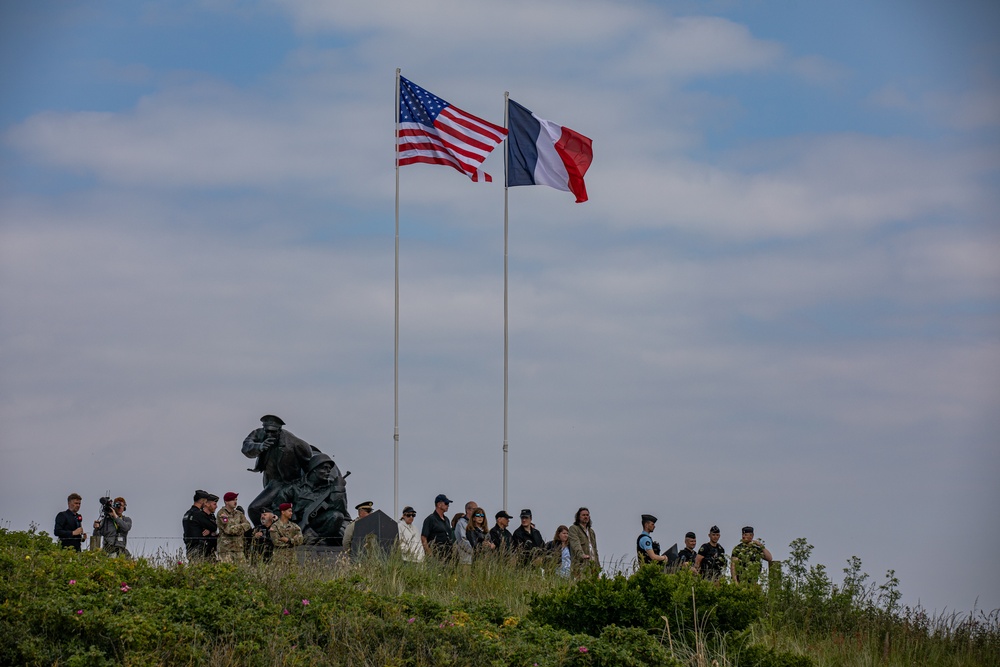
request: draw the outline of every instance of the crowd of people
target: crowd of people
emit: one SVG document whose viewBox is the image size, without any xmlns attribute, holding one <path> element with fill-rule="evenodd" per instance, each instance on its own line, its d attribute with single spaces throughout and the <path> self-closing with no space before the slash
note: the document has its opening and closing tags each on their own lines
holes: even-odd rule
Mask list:
<svg viewBox="0 0 1000 667">
<path fill-rule="evenodd" d="M 463 511 L 448 517 L 453 501 L 444 494 L 436 495 L 434 511 L 424 518 L 418 530 L 415 521 L 418 512 L 411 506 L 405 506 L 398 522 L 397 543 L 404 561 L 418 563 L 430 558 L 450 559 L 467 566 L 487 554 L 509 554 L 514 561 L 527 565 L 550 565 L 559 575 L 578 577 L 601 570 L 597 539 L 588 507 L 579 507 L 570 526 L 560 524 L 547 542 L 534 524 L 531 508 L 521 509 L 519 526 L 512 531 L 508 528 L 513 517 L 503 509 L 494 513 L 494 524 L 490 527 L 486 511 L 473 500 L 466 503 Z M 239 503 L 236 491 L 223 494 L 223 507 L 218 507 L 219 496 L 196 489 L 192 505 L 182 519 L 184 545 L 189 560 L 218 560 L 229 563 L 249 560 L 293 562 L 295 548 L 303 543 L 303 532 L 293 520 L 293 503 L 282 503 L 275 508 L 262 507 L 257 525 L 250 522 Z M 720 529 L 713 525 L 708 532 L 708 540 L 696 550 L 697 536 L 693 531 L 685 534 L 683 549 L 672 548 L 663 554 L 652 536 L 658 518 L 648 513 L 641 515 L 642 530 L 636 541 L 637 564 L 658 563 L 669 569 L 687 568 L 709 579 L 721 578 L 727 569 L 726 551 L 719 542 Z M 754 534 L 753 526 L 744 526 L 740 542 L 732 551 L 727 570 L 734 582 L 757 582 L 763 562 L 772 563 L 772 554 Z M 129 556 L 126 539 L 133 523 L 125 514 L 126 500 L 120 497 L 114 499 L 102 498 L 102 518 L 94 523 L 95 535 L 101 535 L 104 550 L 111 555 Z M 63 546 L 79 550 L 87 538 L 80 513 L 81 497 L 75 492 L 68 497 L 68 509 L 56 515 L 54 534 Z M 344 529 L 343 548 L 350 553 L 358 523 L 374 512 L 373 501 L 364 501 L 355 507 L 359 517 Z"/>
</svg>

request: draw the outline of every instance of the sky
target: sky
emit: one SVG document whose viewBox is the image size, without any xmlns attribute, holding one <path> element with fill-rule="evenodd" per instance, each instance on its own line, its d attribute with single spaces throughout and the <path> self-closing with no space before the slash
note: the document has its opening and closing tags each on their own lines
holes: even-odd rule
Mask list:
<svg viewBox="0 0 1000 667">
<path fill-rule="evenodd" d="M 395 71 L 464 110 L 502 125 L 503 96 L 593 139 L 595 157 L 586 179 L 590 202 L 545 186 L 509 188 L 508 511 L 529 507 L 546 540 L 582 506 L 591 508 L 601 556 L 610 571 L 632 561 L 642 512 L 659 516 L 655 537 L 665 547 L 717 524 L 728 552 L 748 523 L 780 561 L 803 536 L 836 583 L 853 555 L 878 584 L 894 569 L 905 604 L 942 612 L 1000 608 L 1000 525 L 1000 228 L 1000 8 L 988 1 L 660 2 L 594 0 L 334 3 L 311 0 L 69 3 L 41 0 L 0 6 L 0 527 L 50 530 L 70 491 L 82 493 L 85 524 L 94 521 L 105 491 L 128 499 L 132 552 L 151 555 L 180 548 L 181 518 L 195 489 L 238 492 L 246 505 L 262 487 L 239 446 L 267 412 L 282 416 L 288 430 L 333 456 L 348 477 L 349 505 L 368 500 L 391 515 L 408 503 L 427 515 L 438 493 L 494 511 L 503 507 L 504 359 L 504 166 L 500 148 L 484 164 L 494 183 L 475 183 L 446 166 L 414 165 L 399 170 L 399 507 L 394 507 Z"/>
</svg>

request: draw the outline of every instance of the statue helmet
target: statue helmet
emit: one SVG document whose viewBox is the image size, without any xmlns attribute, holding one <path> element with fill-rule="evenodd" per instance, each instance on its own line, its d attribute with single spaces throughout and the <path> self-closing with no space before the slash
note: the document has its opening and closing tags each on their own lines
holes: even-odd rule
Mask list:
<svg viewBox="0 0 1000 667">
<path fill-rule="evenodd" d="M 325 453 L 320 452 L 313 455 L 309 461 L 306 470 L 306 475 L 321 465 L 325 463 L 334 463 L 333 459 Z"/>
</svg>

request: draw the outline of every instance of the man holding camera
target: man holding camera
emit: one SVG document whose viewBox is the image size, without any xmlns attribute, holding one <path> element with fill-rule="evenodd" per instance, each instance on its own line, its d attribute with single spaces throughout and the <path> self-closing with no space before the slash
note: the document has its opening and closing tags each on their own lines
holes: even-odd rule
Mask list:
<svg viewBox="0 0 1000 667">
<path fill-rule="evenodd" d="M 127 549 L 127 536 L 132 526 L 132 519 L 123 515 L 127 506 L 124 497 L 117 497 L 112 501 L 109 497 L 101 498 L 102 508 L 102 518 L 94 522 L 94 528 L 95 534 L 101 537 L 103 551 L 111 556 L 122 555 L 126 557 L 132 557 Z"/>
</svg>

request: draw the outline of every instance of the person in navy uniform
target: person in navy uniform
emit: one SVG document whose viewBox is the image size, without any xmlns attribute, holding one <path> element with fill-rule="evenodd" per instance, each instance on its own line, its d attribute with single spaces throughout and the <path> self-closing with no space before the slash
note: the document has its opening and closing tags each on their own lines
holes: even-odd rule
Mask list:
<svg viewBox="0 0 1000 667">
<path fill-rule="evenodd" d="M 216 550 L 218 532 L 216 519 L 214 514 L 218 496 L 199 489 L 194 493 L 194 503 L 184 516 L 182 522 L 185 548 L 189 559 L 208 558 L 214 558 Z"/>
<path fill-rule="evenodd" d="M 78 513 L 82 503 L 82 497 L 76 493 L 72 493 L 67 497 L 68 509 L 58 514 L 55 519 L 54 534 L 60 541 L 62 547 L 71 548 L 77 551 L 81 551 L 81 543 L 88 538 L 82 526 L 82 516 Z"/>
<path fill-rule="evenodd" d="M 659 544 L 652 540 L 651 534 L 655 529 L 655 525 L 658 519 L 654 515 L 648 514 L 641 514 L 641 521 L 643 529 L 642 533 L 638 536 L 636 546 L 638 562 L 641 565 L 654 562 L 662 562 L 667 561 L 667 556 L 660 554 Z"/>
</svg>

